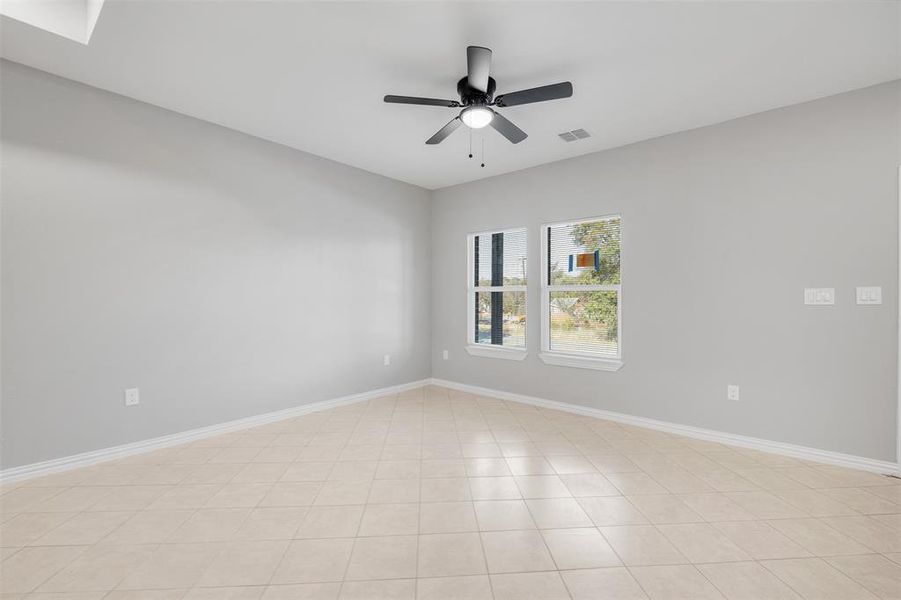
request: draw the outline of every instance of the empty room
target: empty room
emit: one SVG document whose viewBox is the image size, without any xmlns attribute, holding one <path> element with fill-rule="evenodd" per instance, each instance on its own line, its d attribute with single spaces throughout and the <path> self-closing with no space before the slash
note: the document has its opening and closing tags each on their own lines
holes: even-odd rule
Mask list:
<svg viewBox="0 0 901 600">
<path fill-rule="evenodd" d="M 899 232 L 901 220 L 901 1 L 603 1 L 1 0 L 0 25 L 0 600 L 901 600 L 901 432 L 899 381 Z"/>
</svg>

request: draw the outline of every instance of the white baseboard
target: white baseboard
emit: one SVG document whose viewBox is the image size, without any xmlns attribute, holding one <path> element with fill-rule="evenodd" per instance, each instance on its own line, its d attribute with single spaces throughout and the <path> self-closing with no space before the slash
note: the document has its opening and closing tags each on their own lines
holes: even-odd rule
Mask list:
<svg viewBox="0 0 901 600">
<path fill-rule="evenodd" d="M 817 462 L 886 474 L 899 474 L 899 464 L 895 463 L 780 442 L 706 429 L 566 403 L 439 379 L 431 378 L 327 400 L 155 438 L 8 469 L 0 471 L 0 483 L 8 483 L 87 466 L 155 450 L 179 445 L 205 438 L 372 399 L 381 396 L 414 389 L 431 384 L 489 397 L 518 402 L 675 434 Z"/>
<path fill-rule="evenodd" d="M 708 441 L 746 448 L 811 461 L 869 471 L 882 474 L 899 474 L 899 463 L 873 459 L 797 445 L 706 429 L 556 401 L 434 378 L 431 378 L 431 384 L 484 396 L 523 403 L 607 420 Z"/>
<path fill-rule="evenodd" d="M 418 388 L 429 384 L 430 380 L 426 379 L 378 389 L 262 414 L 155 438 L 12 468 L 0 471 L 0 484 L 47 475 L 160 449 L 180 445 L 193 441 L 299 416 L 368 400 L 378 397 Z"/>
</svg>

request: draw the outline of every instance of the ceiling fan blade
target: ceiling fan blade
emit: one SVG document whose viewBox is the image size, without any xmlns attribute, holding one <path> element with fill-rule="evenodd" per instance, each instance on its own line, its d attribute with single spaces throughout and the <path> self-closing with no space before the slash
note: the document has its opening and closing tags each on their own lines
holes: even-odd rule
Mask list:
<svg viewBox="0 0 901 600">
<path fill-rule="evenodd" d="M 430 145 L 438 144 L 446 138 L 462 124 L 460 117 L 455 117 L 425 142 Z"/>
<path fill-rule="evenodd" d="M 490 123 L 491 126 L 509 140 L 511 143 L 516 144 L 522 141 L 528 137 L 527 134 L 503 116 L 495 112 L 495 113 Z"/>
<path fill-rule="evenodd" d="M 488 84 L 489 80 L 492 51 L 487 48 L 476 46 L 469 46 L 467 49 L 468 82 L 470 86 L 483 92 L 487 92 Z"/>
<path fill-rule="evenodd" d="M 383 102 L 390 103 L 437 106 L 452 107 L 460 107 L 459 101 L 405 96 L 392 95 L 386 95 Z"/>
<path fill-rule="evenodd" d="M 571 97 L 573 93 L 573 88 L 571 82 L 563 82 L 555 84 L 528 89 L 500 95 L 496 97 L 495 102 L 496 106 L 506 107 Z"/>
</svg>

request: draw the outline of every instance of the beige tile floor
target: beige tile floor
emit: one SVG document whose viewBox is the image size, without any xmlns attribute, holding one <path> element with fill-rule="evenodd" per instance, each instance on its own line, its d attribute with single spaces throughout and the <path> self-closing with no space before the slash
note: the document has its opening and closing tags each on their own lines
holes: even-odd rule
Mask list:
<svg viewBox="0 0 901 600">
<path fill-rule="evenodd" d="M 604 421 L 431 387 L 292 419 L 100 465 L 4 486 L 0 491 L 0 598 L 141 600 L 408 599 L 676 599 L 727 598 L 731 600 L 901 598 L 901 480 L 710 443 Z"/>
</svg>

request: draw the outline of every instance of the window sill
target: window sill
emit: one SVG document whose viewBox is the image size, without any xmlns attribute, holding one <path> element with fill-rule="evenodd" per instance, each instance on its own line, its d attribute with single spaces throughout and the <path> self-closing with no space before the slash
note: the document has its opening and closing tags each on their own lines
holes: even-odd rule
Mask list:
<svg viewBox="0 0 901 600">
<path fill-rule="evenodd" d="M 617 371 L 621 369 L 624 363 L 618 359 L 613 359 L 595 358 L 546 352 L 543 352 L 539 354 L 540 359 L 547 364 L 605 371 Z"/>
<path fill-rule="evenodd" d="M 468 345 L 465 350 L 471 355 L 476 356 L 521 361 L 525 359 L 527 355 L 527 351 L 508 348 L 486 346 L 474 345 Z"/>
</svg>

